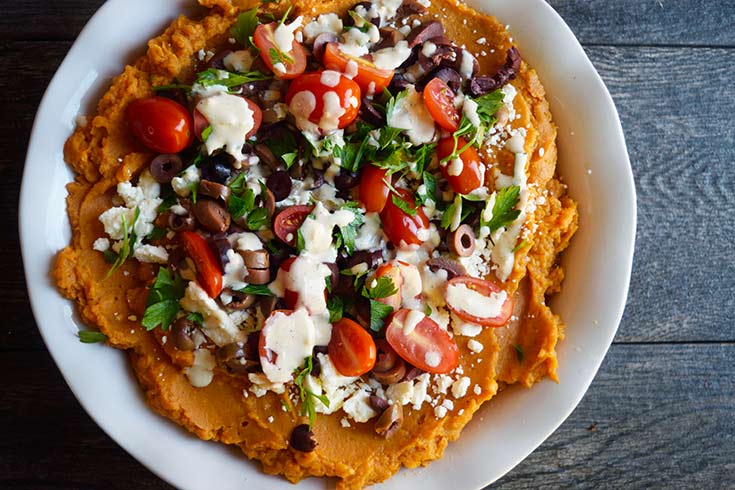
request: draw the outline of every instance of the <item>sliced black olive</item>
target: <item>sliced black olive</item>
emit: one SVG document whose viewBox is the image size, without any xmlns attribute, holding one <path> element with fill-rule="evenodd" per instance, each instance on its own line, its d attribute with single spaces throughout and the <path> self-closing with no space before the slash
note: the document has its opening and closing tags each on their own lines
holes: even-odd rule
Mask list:
<svg viewBox="0 0 735 490">
<path fill-rule="evenodd" d="M 172 154 L 162 154 L 153 159 L 150 165 L 150 171 L 155 180 L 161 183 L 170 183 L 173 178 L 181 171 L 183 164 L 181 159 L 178 155 Z"/>
<path fill-rule="evenodd" d="M 334 178 L 334 183 L 336 188 L 341 191 L 346 191 L 351 189 L 358 185 L 359 181 L 359 177 L 357 173 L 348 171 L 345 169 L 341 169 L 339 174 Z"/>
<path fill-rule="evenodd" d="M 196 328 L 193 322 L 184 317 L 180 317 L 171 327 L 171 339 L 174 346 L 178 349 L 184 351 L 193 351 L 195 348 L 195 344 L 193 338 L 193 333 Z"/>
<path fill-rule="evenodd" d="M 202 179 L 212 181 L 221 184 L 226 184 L 232 173 L 230 159 L 225 153 L 219 153 L 214 155 L 204 162 L 201 167 L 201 175 Z"/>
<path fill-rule="evenodd" d="M 292 182 L 291 178 L 287 172 L 279 170 L 272 173 L 268 178 L 266 182 L 267 188 L 272 192 L 276 202 L 279 202 L 285 199 L 290 195 L 292 188 Z"/>
<path fill-rule="evenodd" d="M 491 76 L 483 76 L 473 78 L 470 83 L 470 93 L 474 96 L 481 96 L 498 89 L 516 77 L 521 65 L 521 55 L 515 47 L 511 47 L 508 51 L 505 64 L 501 67 L 495 75 Z"/>
<path fill-rule="evenodd" d="M 214 233 L 220 233 L 225 231 L 229 228 L 231 220 L 230 214 L 222 205 L 215 201 L 208 199 L 204 199 L 200 198 L 193 206 L 192 211 L 198 222 L 207 230 Z"/>
<path fill-rule="evenodd" d="M 449 237 L 449 248 L 457 255 L 461 257 L 468 257 L 475 251 L 475 239 L 474 232 L 471 226 L 467 224 L 461 224 Z"/>
<path fill-rule="evenodd" d="M 432 38 L 444 35 L 444 28 L 440 22 L 436 21 L 429 21 L 431 22 L 424 23 L 414 28 L 409 34 L 406 39 L 410 48 L 414 47 L 424 43 Z"/>
<path fill-rule="evenodd" d="M 439 258 L 428 259 L 427 264 L 432 272 L 436 273 L 440 269 L 447 271 L 447 279 L 451 279 L 458 276 L 467 275 L 467 272 L 463 265 L 456 261 L 448 258 L 439 257 Z"/>
<path fill-rule="evenodd" d="M 225 203 L 227 203 L 232 190 L 227 186 L 219 183 L 203 179 L 200 181 L 198 190 L 199 194 L 210 197 L 216 200 L 219 200 Z"/>
<path fill-rule="evenodd" d="M 316 449 L 317 443 L 314 437 L 314 433 L 309 428 L 308 424 L 302 424 L 295 427 L 292 432 L 289 442 L 294 449 L 301 452 L 311 452 Z"/>
<path fill-rule="evenodd" d="M 229 262 L 228 252 L 232 250 L 232 246 L 229 240 L 224 236 L 213 237 L 210 241 L 213 249 L 216 250 L 218 259 L 223 270 Z"/>
</svg>

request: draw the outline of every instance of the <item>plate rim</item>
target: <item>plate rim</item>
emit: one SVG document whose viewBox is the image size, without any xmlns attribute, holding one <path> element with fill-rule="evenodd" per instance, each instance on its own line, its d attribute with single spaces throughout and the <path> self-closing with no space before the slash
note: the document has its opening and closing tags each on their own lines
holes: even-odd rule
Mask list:
<svg viewBox="0 0 735 490">
<path fill-rule="evenodd" d="M 175 485 L 179 484 L 153 462 L 141 458 L 135 449 L 114 435 L 107 424 L 89 405 L 85 397 L 78 392 L 61 356 L 51 345 L 46 326 L 39 322 L 41 303 L 30 286 L 40 280 L 32 271 L 28 259 L 32 254 L 24 230 L 34 210 L 30 200 L 31 193 L 27 188 L 31 186 L 30 179 L 33 149 L 38 145 L 40 128 L 48 102 L 60 83 L 61 76 L 80 47 L 88 42 L 89 34 L 108 13 L 124 7 L 126 0 L 108 0 L 94 14 L 85 25 L 54 74 L 45 91 L 34 119 L 25 162 L 19 199 L 19 214 L 18 225 L 27 291 L 36 324 L 47 348 L 65 381 L 84 410 L 106 434 L 129 454 L 149 470 L 168 483 Z M 573 412 L 587 392 L 608 352 L 623 316 L 630 285 L 634 254 L 637 225 L 637 197 L 632 168 L 619 115 L 614 102 L 602 79 L 576 37 L 563 19 L 549 4 L 542 0 L 519 0 L 518 4 L 524 4 L 531 8 L 545 9 L 547 14 L 553 15 L 572 38 L 584 62 L 593 73 L 605 97 L 605 106 L 615 121 L 615 137 L 622 146 L 625 158 L 621 165 L 629 193 L 631 208 L 630 225 L 626 231 L 631 234 L 624 253 L 628 259 L 624 265 L 625 285 L 619 292 L 618 297 L 623 297 L 614 319 L 616 327 L 608 332 L 603 353 L 597 361 L 585 384 L 557 422 L 542 435 L 523 456 L 498 474 L 473 488 L 479 488 L 496 481 L 521 462 L 544 442 Z M 187 437 L 197 437 L 187 432 Z M 42 280 L 50 281 L 48 275 Z M 58 294 L 63 301 L 70 302 Z M 488 6 L 491 0 L 484 0 Z"/>
</svg>

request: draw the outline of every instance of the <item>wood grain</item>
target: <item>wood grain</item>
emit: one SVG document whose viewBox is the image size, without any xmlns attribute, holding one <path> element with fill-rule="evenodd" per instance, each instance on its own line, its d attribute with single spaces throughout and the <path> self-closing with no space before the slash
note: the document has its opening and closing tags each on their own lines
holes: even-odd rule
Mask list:
<svg viewBox="0 0 735 490">
<path fill-rule="evenodd" d="M 709 483 L 720 482 L 723 488 L 735 483 L 735 417 L 735 345 L 703 345 L 613 346 L 584 400 L 568 420 L 532 455 L 492 488 L 505 489 L 544 488 L 716 488 Z M 170 488 L 129 456 L 102 432 L 81 409 L 59 375 L 48 355 L 40 353 L 3 353 L 5 370 L 0 371 L 0 382 L 5 388 L 5 399 L 11 403 L 0 410 L 0 427 L 23 427 L 24 431 L 8 430 L 0 442 L 0 487 L 11 489 L 70 489 L 117 488 L 166 489 Z"/>
</svg>

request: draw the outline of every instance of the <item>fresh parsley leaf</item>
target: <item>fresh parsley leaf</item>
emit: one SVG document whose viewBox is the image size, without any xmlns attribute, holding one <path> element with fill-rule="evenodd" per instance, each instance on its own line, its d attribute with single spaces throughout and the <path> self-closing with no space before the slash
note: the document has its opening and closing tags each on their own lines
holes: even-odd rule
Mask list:
<svg viewBox="0 0 735 490">
<path fill-rule="evenodd" d="M 126 260 L 133 255 L 133 249 L 137 239 L 135 231 L 135 226 L 140 214 L 140 208 L 136 206 L 133 219 L 129 227 L 124 214 L 121 215 L 121 219 L 123 232 L 122 244 L 115 260 L 108 272 L 105 278 L 109 277 L 116 270 L 124 264 Z"/>
<path fill-rule="evenodd" d="M 246 182 L 245 171 L 237 175 L 228 185 L 232 192 L 239 195 L 243 193 L 246 188 Z"/>
<path fill-rule="evenodd" d="M 412 157 L 414 165 L 414 170 L 417 175 L 422 175 L 431 162 L 436 150 L 436 144 L 426 144 L 418 147 L 418 149 L 414 151 Z"/>
<path fill-rule="evenodd" d="M 294 61 L 291 57 L 279 50 L 274 47 L 270 47 L 268 54 L 273 65 L 280 63 L 284 64 L 289 63 L 294 63 Z"/>
<path fill-rule="evenodd" d="M 277 138 L 269 138 L 264 141 L 263 142 L 277 158 L 281 159 L 288 169 L 298 160 L 299 152 L 299 144 L 297 139 L 293 132 L 287 130 L 279 132 Z"/>
<path fill-rule="evenodd" d="M 229 211 L 233 220 L 237 220 L 249 212 L 253 210 L 255 202 L 255 194 L 253 190 L 249 188 L 245 188 L 244 192 L 240 195 L 239 195 L 233 191 L 230 196 L 228 206 Z"/>
<path fill-rule="evenodd" d="M 148 330 L 152 330 L 160 325 L 163 330 L 167 330 L 169 326 L 181 308 L 178 301 L 184 296 L 185 288 L 183 280 L 178 274 L 171 274 L 168 269 L 162 267 L 159 270 L 156 280 L 153 285 L 147 299 L 147 306 L 143 315 L 142 324 Z"/>
<path fill-rule="evenodd" d="M 212 126 L 210 125 L 209 125 L 202 131 L 201 136 L 203 142 L 206 142 L 213 130 Z"/>
<path fill-rule="evenodd" d="M 103 256 L 106 262 L 110 264 L 112 264 L 116 262 L 118 256 L 115 252 L 110 249 L 108 249 L 103 252 Z"/>
<path fill-rule="evenodd" d="M 520 199 L 520 186 L 509 186 L 498 191 L 495 200 L 493 207 L 491 220 L 487 222 L 482 222 L 480 226 L 487 226 L 491 233 L 503 227 L 507 226 L 517 219 L 520 214 L 520 210 L 515 209 Z"/>
<path fill-rule="evenodd" d="M 512 251 L 514 253 L 525 248 L 529 245 L 529 242 L 525 239 L 515 247 Z"/>
<path fill-rule="evenodd" d="M 461 223 L 463 216 L 466 216 L 465 212 L 463 209 L 463 202 L 461 194 L 457 194 L 452 204 L 449 205 L 442 216 L 441 224 L 442 228 L 453 231 L 459 226 L 453 227 L 454 221 L 455 216 L 459 213 L 460 217 L 459 223 Z"/>
<path fill-rule="evenodd" d="M 522 348 L 519 344 L 514 344 L 513 347 L 516 351 L 517 357 L 519 363 L 522 363 L 524 358 L 524 352 Z"/>
<path fill-rule="evenodd" d="M 407 88 L 403 90 L 394 96 L 389 98 L 388 102 L 386 104 L 386 118 L 389 122 L 395 110 L 396 103 L 407 96 L 409 92 Z"/>
<path fill-rule="evenodd" d="M 157 213 L 162 213 L 170 209 L 173 205 L 177 203 L 177 195 L 168 187 L 168 191 L 163 199 L 163 202 L 159 205 L 157 209 Z"/>
<path fill-rule="evenodd" d="M 393 204 L 403 211 L 405 213 L 410 216 L 414 216 L 417 214 L 417 210 L 408 203 L 395 194 L 392 194 L 392 200 Z"/>
<path fill-rule="evenodd" d="M 251 211 L 248 215 L 246 219 L 246 224 L 248 229 L 252 231 L 257 231 L 264 227 L 268 225 L 269 221 L 268 212 L 266 208 L 258 208 Z"/>
<path fill-rule="evenodd" d="M 257 7 L 250 10 L 240 13 L 235 24 L 231 29 L 231 35 L 244 47 L 253 46 L 251 39 L 259 23 L 257 15 L 258 11 Z"/>
<path fill-rule="evenodd" d="M 216 85 L 220 85 L 229 88 L 237 87 L 255 81 L 268 80 L 272 78 L 258 71 L 253 71 L 245 73 L 238 73 L 211 68 L 197 74 L 196 83 L 205 87 Z"/>
<path fill-rule="evenodd" d="M 274 296 L 274 293 L 269 289 L 267 285 L 254 285 L 250 284 L 238 290 L 238 292 L 245 294 L 249 294 L 263 296 Z"/>
<path fill-rule="evenodd" d="M 82 343 L 96 343 L 108 341 L 108 337 L 104 334 L 98 331 L 92 331 L 80 330 L 78 333 L 79 338 Z"/>
<path fill-rule="evenodd" d="M 303 234 L 300 228 L 298 228 L 296 234 L 296 248 L 299 253 L 305 249 L 305 242 Z"/>
<path fill-rule="evenodd" d="M 280 156 L 286 165 L 286 168 L 289 169 L 293 164 L 298 157 L 298 153 L 294 152 L 288 152 L 290 153 L 285 153 L 281 155 Z"/>
<path fill-rule="evenodd" d="M 187 320 L 191 321 L 199 325 L 203 325 L 204 321 L 204 318 L 202 314 L 196 312 L 192 312 L 187 315 Z"/>
<path fill-rule="evenodd" d="M 343 248 L 349 257 L 354 253 L 355 243 L 359 227 L 363 224 L 363 216 L 358 210 L 360 209 L 359 204 L 353 201 L 349 201 L 341 206 L 341 210 L 348 210 L 353 213 L 354 219 L 346 226 L 337 228 L 334 233 L 335 241 L 336 249 Z"/>
<path fill-rule="evenodd" d="M 393 308 L 389 305 L 386 305 L 374 299 L 370 299 L 370 326 L 371 330 L 378 332 L 385 326 L 385 319 L 393 312 Z"/>
<path fill-rule="evenodd" d="M 425 198 L 422 200 L 425 205 L 427 199 L 431 199 L 435 203 L 441 202 L 438 196 L 437 183 L 436 179 L 433 174 L 426 172 L 423 175 L 423 183 L 426 191 Z"/>
<path fill-rule="evenodd" d="M 303 385 L 306 377 L 306 376 L 310 375 L 313 369 L 313 360 L 312 356 L 305 358 L 304 368 L 296 374 L 294 381 L 299 390 L 299 396 L 301 403 L 301 415 L 308 415 L 309 421 L 309 427 L 312 428 L 316 418 L 316 413 L 314 403 L 314 398 L 318 399 L 323 404 L 328 408 L 331 405 L 329 399 L 324 395 L 317 395 Z"/>
<path fill-rule="evenodd" d="M 495 123 L 496 119 L 495 115 L 500 108 L 504 105 L 504 94 L 500 89 L 495 91 L 474 99 L 478 106 L 477 109 L 477 113 L 481 121 L 486 125 L 491 126 Z"/>
<path fill-rule="evenodd" d="M 386 276 L 382 276 L 374 279 L 371 284 L 364 286 L 362 294 L 369 299 L 379 299 L 391 296 L 397 293 L 398 291 L 391 278 Z"/>
<path fill-rule="evenodd" d="M 433 312 L 431 307 L 428 303 L 424 305 L 424 313 L 427 317 L 430 316 L 431 316 L 432 312 Z"/>
<path fill-rule="evenodd" d="M 165 236 L 167 232 L 167 228 L 161 228 L 157 226 L 154 226 L 154 228 L 148 236 L 147 235 L 148 240 L 153 241 L 159 240 Z"/>
<path fill-rule="evenodd" d="M 332 323 L 336 322 L 342 319 L 344 312 L 345 306 L 343 298 L 335 297 L 330 298 L 327 302 L 327 308 L 329 312 L 329 322 Z"/>
</svg>

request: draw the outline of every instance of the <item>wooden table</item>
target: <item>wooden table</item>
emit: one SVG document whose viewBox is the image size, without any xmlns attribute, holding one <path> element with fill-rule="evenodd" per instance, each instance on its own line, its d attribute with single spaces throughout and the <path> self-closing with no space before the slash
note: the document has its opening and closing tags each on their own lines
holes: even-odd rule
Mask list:
<svg viewBox="0 0 735 490">
<path fill-rule="evenodd" d="M 735 139 L 735 3 L 731 0 L 552 0 L 552 4 L 572 27 L 613 94 L 624 126 L 638 191 L 639 221 L 635 262 L 627 309 L 616 340 L 592 386 L 575 412 L 538 450 L 496 484 L 493 488 L 735 488 Z M 16 217 L 19 188 L 28 137 L 35 112 L 46 85 L 85 22 L 104 1 L 100 0 L 4 1 L 0 29 L 0 222 L 5 232 L 0 235 L 0 310 L 4 319 L 0 337 L 0 487 L 19 489 L 157 489 L 170 488 L 118 447 L 89 419 L 65 384 L 42 343 L 29 308 L 22 271 Z"/>
</svg>

